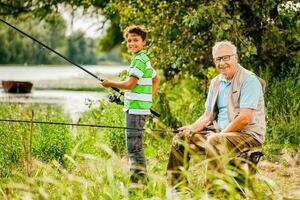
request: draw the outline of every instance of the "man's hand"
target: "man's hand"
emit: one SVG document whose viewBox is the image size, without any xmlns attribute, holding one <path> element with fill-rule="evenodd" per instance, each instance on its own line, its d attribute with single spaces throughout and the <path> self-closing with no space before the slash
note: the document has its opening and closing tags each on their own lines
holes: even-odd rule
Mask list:
<svg viewBox="0 0 300 200">
<path fill-rule="evenodd" d="M 110 87 L 110 81 L 108 80 L 102 80 L 104 81 L 100 82 L 100 86 L 101 85 L 104 87 Z"/>
<path fill-rule="evenodd" d="M 205 131 L 203 132 L 200 131 L 203 131 L 205 127 L 205 126 L 200 119 L 195 122 L 195 123 L 178 128 L 178 136 L 181 138 L 186 138 L 190 139 L 195 133 L 201 133 L 202 136 L 205 140 L 208 137 L 209 133 L 209 132 L 206 133 Z"/>
<path fill-rule="evenodd" d="M 178 129 L 179 133 L 177 134 L 181 137 L 190 137 L 195 133 L 202 131 L 206 128 L 206 123 L 207 125 L 209 121 L 209 117 L 211 112 L 209 111 L 205 111 L 205 113 L 200 116 L 199 119 L 198 119 L 192 124 L 184 126 Z"/>
<path fill-rule="evenodd" d="M 178 134 L 180 138 L 184 138 L 185 137 L 189 138 L 191 137 L 193 133 L 193 129 L 192 125 L 188 125 L 178 128 L 178 132 L 179 130 Z"/>
</svg>

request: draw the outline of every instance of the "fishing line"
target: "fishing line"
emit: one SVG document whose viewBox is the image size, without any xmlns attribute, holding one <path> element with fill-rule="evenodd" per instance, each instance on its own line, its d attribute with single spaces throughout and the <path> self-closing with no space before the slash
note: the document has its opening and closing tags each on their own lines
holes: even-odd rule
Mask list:
<svg viewBox="0 0 300 200">
<path fill-rule="evenodd" d="M 19 123 L 28 123 L 39 124 L 58 125 L 75 126 L 90 127 L 103 128 L 118 129 L 137 130 L 141 131 L 145 131 L 149 130 L 153 132 L 164 132 L 171 131 L 175 133 L 179 132 L 178 131 L 177 129 L 172 129 L 168 130 L 158 129 L 138 128 L 131 127 L 113 126 L 106 125 L 88 124 L 75 123 L 57 122 L 41 121 L 27 120 L 9 119 L 0 119 L 0 122 L 4 122 Z"/>
</svg>

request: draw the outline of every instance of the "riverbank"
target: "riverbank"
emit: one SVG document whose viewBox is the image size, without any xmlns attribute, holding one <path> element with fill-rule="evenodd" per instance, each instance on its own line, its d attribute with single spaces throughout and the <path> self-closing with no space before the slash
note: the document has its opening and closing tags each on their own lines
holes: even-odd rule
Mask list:
<svg viewBox="0 0 300 200">
<path fill-rule="evenodd" d="M 51 104 L 60 106 L 65 113 L 69 115 L 72 121 L 76 122 L 80 117 L 81 113 L 86 111 L 97 106 L 97 101 L 103 98 L 106 98 L 107 94 L 103 92 L 87 91 L 77 91 L 55 90 L 42 90 L 34 89 L 31 93 L 23 94 L 14 94 L 6 93 L 0 88 L 0 102 L 7 103 L 30 104 Z"/>
</svg>

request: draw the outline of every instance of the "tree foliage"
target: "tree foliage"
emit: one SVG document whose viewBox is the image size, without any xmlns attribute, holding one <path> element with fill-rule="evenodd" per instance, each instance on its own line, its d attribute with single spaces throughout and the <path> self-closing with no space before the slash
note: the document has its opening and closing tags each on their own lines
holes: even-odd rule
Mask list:
<svg viewBox="0 0 300 200">
<path fill-rule="evenodd" d="M 63 61 L 55 55 L 50 53 L 39 45 L 28 38 L 25 37 L 16 31 L 9 27 L 1 23 L 0 26 L 0 44 L 1 42 L 0 51 L 0 63 L 6 64 L 11 63 L 17 63 L 24 64 L 22 63 L 33 64 L 41 63 L 43 64 L 60 63 Z M 66 25 L 64 19 L 57 13 L 50 13 L 41 21 L 29 14 L 20 15 L 17 19 L 9 19 L 9 22 L 15 25 L 20 29 L 41 41 L 51 47 L 60 51 L 64 51 L 65 47 L 66 35 L 65 37 Z"/>
<path fill-rule="evenodd" d="M 95 44 L 95 39 L 84 37 L 84 33 L 76 32 L 69 36 L 66 36 L 66 22 L 60 13 L 53 11 L 42 18 L 37 17 L 30 13 L 20 14 L 16 18 L 9 17 L 3 18 L 8 22 L 34 38 L 66 56 L 74 62 L 80 64 L 96 64 L 101 58 L 95 54 L 96 49 Z M 0 43 L 2 44 L 0 47 L 0 64 L 65 64 L 66 61 L 50 51 L 8 26 L 0 22 Z M 108 58 L 101 56 L 102 61 Z"/>
<path fill-rule="evenodd" d="M 121 43 L 123 39 L 119 24 L 119 17 L 115 15 L 111 15 L 111 12 L 102 12 L 109 1 L 105 0 L 90 1 L 78 0 L 64 1 L 66 0 L 54 0 L 50 1 L 44 0 L 39 1 L 27 0 L 11 0 L 13 1 L 0 0 L 0 15 L 5 16 L 10 19 L 15 18 L 14 24 L 25 23 L 24 26 L 29 23 L 23 16 L 31 16 L 36 22 L 43 21 L 47 23 L 49 27 L 54 27 L 64 29 L 59 32 L 52 33 L 52 32 L 41 31 L 41 34 L 46 33 L 43 37 L 39 37 L 45 40 L 46 35 L 58 38 L 64 39 L 64 46 L 68 46 L 60 50 L 69 55 L 73 60 L 82 64 L 95 64 L 100 59 L 109 59 L 102 55 L 101 58 L 96 58 L 94 52 L 97 48 L 98 51 L 107 52 L 114 51 L 113 49 Z M 47 20 L 52 13 L 58 13 L 59 8 L 66 8 L 68 7 L 74 10 L 80 7 L 86 10 L 92 7 L 95 12 L 106 16 L 106 18 L 111 20 L 104 36 L 98 41 L 96 46 L 92 43 L 96 42 L 83 37 L 84 34 L 76 33 L 66 40 L 66 37 L 64 36 L 66 25 L 59 22 L 51 21 Z M 26 55 L 26 59 L 22 54 L 18 60 L 13 56 L 5 56 L 10 54 L 10 49 L 4 48 L 4 47 L 0 49 L 0 55 L 4 55 L 0 62 L 1 63 L 31 63 L 21 60 L 31 60 L 32 64 L 43 63 L 43 64 L 60 63 L 57 59 L 47 59 L 43 58 L 38 60 L 34 59 L 30 56 Z M 7 43 L 15 47 L 15 44 L 5 40 L 5 37 L 2 41 L 5 47 Z M 4 34 L 8 32 L 6 27 L 0 34 Z M 77 48 L 86 48 L 88 52 L 82 52 L 83 49 L 74 49 Z M 24 29 L 24 31 L 30 33 L 32 29 Z M 31 52 L 36 55 L 40 52 L 31 51 Z M 120 63 L 122 59 L 113 59 Z M 33 31 L 41 28 L 39 25 Z M 102 29 L 105 24 L 98 26 Z M 62 33 L 64 37 L 60 37 Z M 102 22 L 106 24 L 106 21 Z M 24 52 L 21 49 L 20 52 Z M 47 43 L 52 47 L 51 44 Z"/>
<path fill-rule="evenodd" d="M 151 30 L 150 45 L 150 51 L 155 68 L 162 68 L 167 76 L 187 71 L 198 76 L 204 75 L 202 70 L 212 65 L 212 60 L 211 51 L 213 44 L 217 41 L 226 39 L 231 41 L 238 46 L 241 63 L 246 67 L 257 71 L 260 69 L 269 69 L 276 77 L 294 67 L 299 67 L 300 51 L 300 30 L 299 9 L 293 3 L 282 0 L 269 0 L 265 1 L 253 0 L 231 1 L 226 0 L 218 1 L 209 1 L 203 0 L 199 1 L 187 0 L 170 1 L 148 0 L 142 1 L 114 0 L 109 4 L 111 11 L 121 16 L 120 25 L 122 29 L 131 24 L 143 24 Z"/>
<path fill-rule="evenodd" d="M 15 15 L 25 12 L 30 12 L 40 16 L 52 10 L 56 10 L 60 4 L 68 4 L 74 7 L 81 6 L 85 8 L 94 7 L 103 15 L 111 21 L 110 26 L 107 30 L 105 37 L 99 43 L 101 50 L 109 50 L 122 41 L 121 31 L 129 24 L 142 24 L 150 29 L 149 51 L 155 68 L 163 69 L 166 76 L 170 77 L 181 72 L 189 72 L 199 77 L 203 76 L 207 67 L 212 66 L 211 51 L 214 42 L 225 39 L 230 40 L 237 45 L 241 62 L 246 67 L 257 71 L 268 69 L 275 77 L 288 73 L 290 68 L 299 67 L 300 53 L 300 34 L 299 6 L 296 1 L 278 0 L 268 0 L 264 1 L 254 0 L 228 1 L 230 0 L 213 1 L 203 0 L 198 1 L 190 0 L 163 1 L 157 0 L 110 0 L 94 0 L 90 1 L 80 0 L 53 0 L 49 1 L 45 0 L 38 1 L 30 0 L 11 1 L 5 0 L 0 0 L 0 15 Z"/>
<path fill-rule="evenodd" d="M 79 32 L 78 32 L 68 37 L 67 43 L 68 43 L 66 55 L 70 59 L 74 62 L 80 64 L 96 64 L 97 60 L 96 58 L 94 44 L 94 40 L 90 38 L 86 38 L 82 37 L 83 33 Z"/>
</svg>

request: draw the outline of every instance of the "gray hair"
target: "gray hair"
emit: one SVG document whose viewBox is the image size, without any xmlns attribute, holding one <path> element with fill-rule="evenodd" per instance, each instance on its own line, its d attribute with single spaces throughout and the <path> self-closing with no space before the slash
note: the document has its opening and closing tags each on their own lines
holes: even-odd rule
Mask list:
<svg viewBox="0 0 300 200">
<path fill-rule="evenodd" d="M 223 46 L 229 46 L 227 47 L 231 48 L 232 52 L 232 54 L 237 54 L 237 47 L 231 42 L 227 40 L 222 40 L 224 41 L 216 42 L 214 45 L 212 49 L 212 53 L 213 57 L 214 55 L 219 48 Z"/>
</svg>

